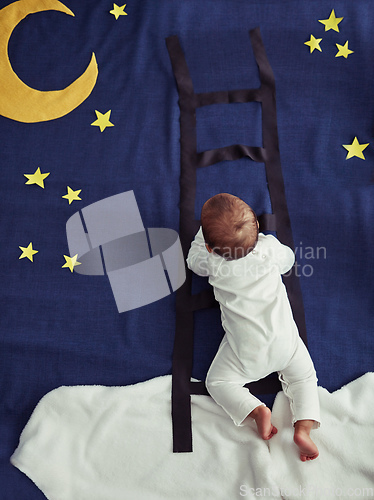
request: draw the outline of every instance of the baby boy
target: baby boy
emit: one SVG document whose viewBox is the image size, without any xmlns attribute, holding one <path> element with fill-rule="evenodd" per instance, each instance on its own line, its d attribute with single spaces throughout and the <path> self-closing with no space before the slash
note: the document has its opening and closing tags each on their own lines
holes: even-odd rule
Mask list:
<svg viewBox="0 0 374 500">
<path fill-rule="evenodd" d="M 299 447 L 301 461 L 316 459 L 318 455 L 317 447 L 310 437 L 311 430 L 320 426 L 320 415 L 316 373 L 310 356 L 298 333 L 281 275 L 290 270 L 294 263 L 294 255 L 291 249 L 281 243 L 273 236 L 259 233 L 257 218 L 252 209 L 240 198 L 222 192 L 211 198 L 204 204 L 201 215 L 201 227 L 192 243 L 187 259 L 187 266 L 199 276 L 208 276 L 216 299 L 220 304 L 222 324 L 225 334 L 207 375 L 206 386 L 211 396 L 227 413 L 236 425 L 245 425 L 247 421 L 253 419 L 256 423 L 259 434 L 265 440 L 270 439 L 278 431 L 271 421 L 271 411 L 244 387 L 245 384 L 259 380 L 276 371 L 281 382 L 283 390 L 290 402 L 294 428 L 294 442 Z"/>
</svg>

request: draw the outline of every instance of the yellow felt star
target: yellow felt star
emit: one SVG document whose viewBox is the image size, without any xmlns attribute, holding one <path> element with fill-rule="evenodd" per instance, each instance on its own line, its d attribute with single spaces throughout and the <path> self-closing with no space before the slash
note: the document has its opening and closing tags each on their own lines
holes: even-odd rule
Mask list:
<svg viewBox="0 0 374 500">
<path fill-rule="evenodd" d="M 44 179 L 50 175 L 50 173 L 41 173 L 40 168 L 38 167 L 34 174 L 24 174 L 24 176 L 28 178 L 28 182 L 27 180 L 25 184 L 36 184 L 44 189 Z"/>
<path fill-rule="evenodd" d="M 357 157 L 365 160 L 365 158 L 363 154 L 363 150 L 371 143 L 364 144 L 360 144 L 357 139 L 357 137 L 355 137 L 351 145 L 343 145 L 343 146 L 348 152 L 346 159 L 353 158 L 351 157 L 357 156 Z"/>
<path fill-rule="evenodd" d="M 21 259 L 27 257 L 32 263 L 33 261 L 33 255 L 39 252 L 35 250 L 34 250 L 32 246 L 32 245 L 31 241 L 28 247 L 24 247 L 20 246 L 19 247 L 22 251 L 22 253 L 20 257 L 18 258 Z"/>
<path fill-rule="evenodd" d="M 94 122 L 90 124 L 93 126 L 98 126 L 100 127 L 100 131 L 102 132 L 104 131 L 106 127 L 115 126 L 109 120 L 111 112 L 111 110 L 104 114 L 100 113 L 99 111 L 95 110 L 96 115 L 98 119 Z"/>
<path fill-rule="evenodd" d="M 312 34 L 308 42 L 304 42 L 304 44 L 309 46 L 310 48 L 310 53 L 311 53 L 316 49 L 322 52 L 322 50 L 319 45 L 319 44 L 322 40 L 322 38 L 320 39 L 316 39 Z"/>
<path fill-rule="evenodd" d="M 337 49 L 338 47 L 338 52 L 335 57 L 339 57 L 342 56 L 346 58 L 347 58 L 349 54 L 353 53 L 355 52 L 349 49 L 348 48 L 348 42 L 347 40 L 343 47 L 342 45 L 336 43 Z"/>
<path fill-rule="evenodd" d="M 125 6 L 126 8 L 126 4 L 125 4 L 122 6 L 121 7 L 116 4 L 113 4 L 113 9 L 109 12 L 115 16 L 115 17 L 117 21 L 119 17 L 125 15 L 129 15 L 125 12 L 124 11 Z"/>
<path fill-rule="evenodd" d="M 72 257 L 64 255 L 65 261 L 66 261 L 62 268 L 69 268 L 72 273 L 73 271 L 75 266 L 80 265 L 81 265 L 81 263 L 77 261 L 78 254 L 76 254 L 76 255 Z"/>
<path fill-rule="evenodd" d="M 339 32 L 339 28 L 338 25 L 343 19 L 343 17 L 339 18 L 336 17 L 334 9 L 332 9 L 331 13 L 328 19 L 320 20 L 318 21 L 321 23 L 325 25 L 325 31 L 332 29 L 335 31 Z"/>
<path fill-rule="evenodd" d="M 77 200 L 81 200 L 81 199 L 78 195 L 80 194 L 81 190 L 75 190 L 77 191 L 72 190 L 68 185 L 67 188 L 67 194 L 62 196 L 62 198 L 64 198 L 68 200 L 69 202 L 69 206 L 73 201 Z"/>
</svg>

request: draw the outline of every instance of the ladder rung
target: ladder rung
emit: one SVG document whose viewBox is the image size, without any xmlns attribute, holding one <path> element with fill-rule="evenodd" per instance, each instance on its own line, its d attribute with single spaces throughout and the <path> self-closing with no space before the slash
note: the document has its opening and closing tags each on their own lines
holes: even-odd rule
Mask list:
<svg viewBox="0 0 374 500">
<path fill-rule="evenodd" d="M 194 311 L 219 306 L 215 299 L 214 294 L 212 289 L 207 289 L 191 296 L 191 300 L 190 305 L 192 310 Z"/>
<path fill-rule="evenodd" d="M 276 218 L 275 214 L 268 214 L 267 213 L 260 215 L 258 218 L 259 224 L 259 228 L 261 232 L 266 231 L 276 231 Z"/>
<path fill-rule="evenodd" d="M 216 104 L 242 103 L 253 102 L 253 101 L 260 102 L 261 100 L 261 88 L 257 88 L 255 89 L 243 89 L 224 91 L 217 91 L 213 92 L 199 93 L 195 94 L 196 103 L 196 107 L 199 107 Z"/>
<path fill-rule="evenodd" d="M 197 153 L 197 167 L 206 167 L 225 160 L 236 160 L 244 157 L 248 157 L 256 162 L 265 163 L 265 149 L 261 147 L 255 147 L 237 144 L 211 150 L 207 150 L 199 153 Z"/>
<path fill-rule="evenodd" d="M 209 396 L 209 394 L 203 381 L 191 381 L 190 384 L 190 391 L 191 395 L 205 395 Z"/>
</svg>

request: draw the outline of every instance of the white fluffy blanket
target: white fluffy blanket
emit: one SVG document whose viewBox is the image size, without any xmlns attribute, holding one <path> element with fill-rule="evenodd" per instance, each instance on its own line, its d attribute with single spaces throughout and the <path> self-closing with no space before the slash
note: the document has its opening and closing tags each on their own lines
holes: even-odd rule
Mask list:
<svg viewBox="0 0 374 500">
<path fill-rule="evenodd" d="M 374 497 L 374 373 L 368 373 L 333 394 L 319 387 L 322 413 L 322 427 L 312 433 L 321 455 L 316 461 L 301 463 L 297 449 L 293 442 L 289 404 L 282 392 L 278 394 L 273 409 L 273 420 L 279 431 L 269 442 L 261 441 L 254 427 L 236 427 L 221 409 L 208 396 L 192 396 L 193 438 L 194 452 L 186 454 L 173 454 L 170 409 L 171 376 L 165 376 L 128 387 L 79 386 L 58 388 L 41 399 L 21 436 L 19 445 L 10 461 L 33 480 L 49 500 L 231 500 L 243 498 L 310 498 L 321 499 L 348 496 Z"/>
</svg>

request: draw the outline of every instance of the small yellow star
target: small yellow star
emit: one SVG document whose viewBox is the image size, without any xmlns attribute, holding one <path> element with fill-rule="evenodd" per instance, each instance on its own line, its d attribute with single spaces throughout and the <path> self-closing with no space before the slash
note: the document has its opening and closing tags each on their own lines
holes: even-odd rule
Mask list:
<svg viewBox="0 0 374 500">
<path fill-rule="evenodd" d="M 339 29 L 338 25 L 343 19 L 343 17 L 339 18 L 336 18 L 334 9 L 332 9 L 331 13 L 329 18 L 324 20 L 319 20 L 319 22 L 325 25 L 325 31 L 332 29 L 335 31 L 339 32 Z"/>
<path fill-rule="evenodd" d="M 365 158 L 363 154 L 363 150 L 371 143 L 364 144 L 360 144 L 357 139 L 357 137 L 355 137 L 351 145 L 343 145 L 343 146 L 348 152 L 346 159 L 353 158 L 351 157 L 357 156 L 357 157 L 365 160 Z"/>
<path fill-rule="evenodd" d="M 322 50 L 319 45 L 319 44 L 322 40 L 322 38 L 320 39 L 316 39 L 312 34 L 308 42 L 304 42 L 304 44 L 309 46 L 310 48 L 310 53 L 311 53 L 316 49 L 322 52 Z"/>
<path fill-rule="evenodd" d="M 34 174 L 24 174 L 24 176 L 28 178 L 28 182 L 27 180 L 25 184 L 36 184 L 44 189 L 44 179 L 50 175 L 50 173 L 46 173 L 42 174 L 39 167 L 38 167 Z"/>
<path fill-rule="evenodd" d="M 62 198 L 68 199 L 69 203 L 69 206 L 73 201 L 77 200 L 81 200 L 81 199 L 78 195 L 80 194 L 81 190 L 79 190 L 73 191 L 68 185 L 67 188 L 67 194 L 62 196 Z"/>
<path fill-rule="evenodd" d="M 72 257 L 64 255 L 65 261 L 66 261 L 62 268 L 69 268 L 72 273 L 73 271 L 75 266 L 80 265 L 81 265 L 81 263 L 77 261 L 78 254 L 76 254 L 76 255 Z"/>
<path fill-rule="evenodd" d="M 106 127 L 115 126 L 109 120 L 111 112 L 111 110 L 104 114 L 100 113 L 99 111 L 95 110 L 96 115 L 98 119 L 94 122 L 90 124 L 93 126 L 98 126 L 100 127 L 100 131 L 102 132 L 104 131 Z"/>
<path fill-rule="evenodd" d="M 21 259 L 27 257 L 32 263 L 33 261 L 33 255 L 39 252 L 35 250 L 34 250 L 32 246 L 32 245 L 31 241 L 28 247 L 24 247 L 20 246 L 19 247 L 22 251 L 22 253 L 20 257 L 18 258 Z"/>
<path fill-rule="evenodd" d="M 125 12 L 124 11 L 125 6 L 126 8 L 126 4 L 125 4 L 122 6 L 121 7 L 116 4 L 113 4 L 113 10 L 110 11 L 110 13 L 114 15 L 117 21 L 119 17 L 125 15 L 129 15 Z"/>
<path fill-rule="evenodd" d="M 343 47 L 342 45 L 336 43 L 337 49 L 338 47 L 338 52 L 335 57 L 339 57 L 342 56 L 346 58 L 347 58 L 349 54 L 353 53 L 355 52 L 349 49 L 348 48 L 348 42 L 347 40 Z"/>
</svg>

